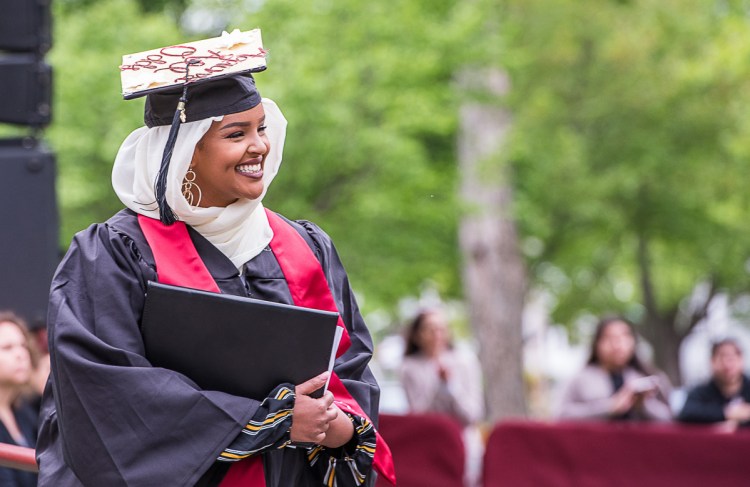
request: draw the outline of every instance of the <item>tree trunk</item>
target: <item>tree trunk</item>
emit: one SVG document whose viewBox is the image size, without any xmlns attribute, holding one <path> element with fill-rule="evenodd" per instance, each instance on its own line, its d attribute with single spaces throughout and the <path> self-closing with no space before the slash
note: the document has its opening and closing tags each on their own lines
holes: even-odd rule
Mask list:
<svg viewBox="0 0 750 487">
<path fill-rule="evenodd" d="M 647 339 L 654 349 L 654 362 L 657 367 L 666 373 L 674 386 L 682 386 L 682 377 L 680 367 L 679 355 L 682 342 L 690 334 L 697 324 L 707 316 L 709 307 L 715 296 L 717 291 L 715 280 L 711 279 L 707 282 L 700 284 L 684 300 L 687 304 L 675 305 L 673 309 L 665 313 L 659 311 L 651 274 L 651 263 L 647 236 L 640 234 L 638 242 L 638 262 L 643 300 L 645 311 L 645 316 L 641 324 L 641 333 Z"/>
<path fill-rule="evenodd" d="M 678 386 L 682 383 L 679 365 L 679 353 L 681 344 L 684 337 L 675 331 L 673 320 L 650 316 L 643 323 L 643 334 L 648 339 L 654 350 L 654 365 L 667 374 L 673 385 Z"/>
<path fill-rule="evenodd" d="M 526 413 L 523 378 L 522 343 L 522 317 L 527 278 L 525 266 L 519 249 L 518 236 L 511 209 L 512 193 L 506 168 L 490 162 L 493 156 L 501 149 L 510 125 L 510 116 L 506 111 L 495 106 L 468 101 L 461 108 L 461 124 L 458 145 L 462 200 L 466 208 L 461 220 L 459 239 L 464 260 L 463 267 L 464 290 L 469 309 L 469 316 L 480 347 L 479 354 L 485 380 L 488 420 L 493 421 L 512 416 L 522 416 Z M 508 88 L 507 78 L 499 71 L 471 72 L 462 80 L 462 87 L 472 91 L 479 90 L 495 95 L 503 94 Z"/>
</svg>

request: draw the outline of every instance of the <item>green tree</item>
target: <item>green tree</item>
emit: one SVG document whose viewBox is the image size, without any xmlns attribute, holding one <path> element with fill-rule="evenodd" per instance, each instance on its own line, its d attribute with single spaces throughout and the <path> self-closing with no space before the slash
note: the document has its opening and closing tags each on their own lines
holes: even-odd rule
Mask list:
<svg viewBox="0 0 750 487">
<path fill-rule="evenodd" d="M 402 295 L 413 295 L 426 280 L 432 281 L 441 293 L 454 297 L 461 292 L 458 279 L 455 144 L 458 102 L 452 83 L 459 47 L 452 43 L 456 28 L 451 22 L 454 1 L 413 1 L 396 3 L 266 1 L 262 8 L 230 26 L 262 27 L 265 46 L 269 49 L 268 70 L 256 76 L 262 93 L 278 101 L 290 123 L 282 168 L 267 199 L 267 205 L 295 218 L 310 218 L 323 226 L 333 237 L 367 309 L 392 309 Z"/>
<path fill-rule="evenodd" d="M 128 133 L 143 123 L 143 100 L 122 101 L 118 67 L 124 54 L 155 48 L 177 41 L 181 36 L 173 21 L 164 14 L 144 14 L 134 0 L 102 0 L 88 5 L 77 2 L 54 2 L 54 45 L 49 57 L 54 69 L 54 93 L 53 122 L 45 134 L 58 157 L 58 197 L 61 213 L 61 243 L 66 248 L 73 233 L 97 221 L 103 221 L 123 206 L 114 194 L 111 184 L 111 169 L 117 149 Z"/>
<path fill-rule="evenodd" d="M 747 121 L 750 29 L 746 16 L 735 14 L 727 2 L 707 2 L 692 0 L 577 1 L 559 0 L 506 1 L 504 64 L 511 75 L 513 87 L 508 101 L 515 115 L 514 136 L 506 157 L 514 166 L 517 191 L 517 212 L 522 222 L 536 282 L 555 295 L 554 318 L 567 324 L 586 313 L 623 312 L 641 325 L 641 331 L 654 345 L 656 362 L 679 384 L 678 354 L 681 341 L 705 315 L 712 298 L 719 292 L 744 293 L 750 284 L 747 266 L 750 232 L 743 220 L 749 197 L 743 186 L 750 176 L 747 158 L 750 147 Z"/>
</svg>

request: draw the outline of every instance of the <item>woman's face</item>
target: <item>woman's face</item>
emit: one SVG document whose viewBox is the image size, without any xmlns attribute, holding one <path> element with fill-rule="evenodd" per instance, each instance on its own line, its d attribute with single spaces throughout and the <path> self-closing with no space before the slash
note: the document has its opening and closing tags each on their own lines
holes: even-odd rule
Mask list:
<svg viewBox="0 0 750 487">
<path fill-rule="evenodd" d="M 224 116 L 221 121 L 213 123 L 207 132 L 196 146 L 190 166 L 196 174 L 195 181 L 201 192 L 200 207 L 226 207 L 241 198 L 256 199 L 261 196 L 264 188 L 263 177 L 264 162 L 271 146 L 265 132 L 265 114 L 262 103 L 249 110 Z M 199 195 L 193 194 L 196 202 Z"/>
<path fill-rule="evenodd" d="M 432 355 L 437 354 L 448 348 L 449 338 L 447 325 L 439 313 L 430 312 L 424 317 L 421 325 L 415 336 L 415 340 L 422 352 L 428 355 Z"/>
<path fill-rule="evenodd" d="M 14 322 L 0 322 L 0 385 L 9 386 L 18 386 L 26 384 L 30 379 L 32 371 L 31 357 L 25 335 Z"/>
<path fill-rule="evenodd" d="M 635 338 L 632 333 L 630 327 L 625 323 L 621 321 L 614 321 L 605 326 L 599 339 L 596 345 L 596 353 L 600 364 L 605 368 L 609 370 L 618 370 L 624 368 L 633 357 L 635 350 Z"/>
</svg>

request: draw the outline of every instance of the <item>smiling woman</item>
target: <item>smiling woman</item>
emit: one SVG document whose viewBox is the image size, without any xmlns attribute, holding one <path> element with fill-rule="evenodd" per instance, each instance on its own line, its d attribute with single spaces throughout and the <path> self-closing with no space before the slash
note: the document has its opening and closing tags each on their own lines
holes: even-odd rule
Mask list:
<svg viewBox="0 0 750 487">
<path fill-rule="evenodd" d="M 319 227 L 307 221 L 291 221 L 264 208 L 261 202 L 280 166 L 286 122 L 275 102 L 261 98 L 249 70 L 213 78 L 187 74 L 206 61 L 184 46 L 174 46 L 165 50 L 185 57 L 169 66 L 185 83 L 146 91 L 145 124 L 128 135 L 117 154 L 112 175 L 113 187 L 126 209 L 76 235 L 53 281 L 50 301 L 49 334 L 52 353 L 51 381 L 44 398 L 37 459 L 40 467 L 39 486 L 82 485 L 178 485 L 267 487 L 337 485 L 343 487 L 375 484 L 375 470 L 394 480 L 390 452 L 375 429 L 379 389 L 367 365 L 372 355 L 372 342 L 331 239 Z M 281 381 L 263 398 L 240 397 L 223 391 L 201 389 L 193 380 L 175 371 L 150 365 L 140 330 L 149 280 L 286 304 L 338 311 L 343 335 L 333 370 L 296 385 Z M 244 43 L 242 34 L 232 34 L 230 39 L 219 38 L 216 49 Z M 247 354 L 265 343 L 247 343 Z M 329 389 L 321 396 L 312 394 L 327 384 Z M 253 380 L 254 370 L 245 370 L 248 382 Z M 151 88 L 147 78 L 136 81 Z"/>
</svg>

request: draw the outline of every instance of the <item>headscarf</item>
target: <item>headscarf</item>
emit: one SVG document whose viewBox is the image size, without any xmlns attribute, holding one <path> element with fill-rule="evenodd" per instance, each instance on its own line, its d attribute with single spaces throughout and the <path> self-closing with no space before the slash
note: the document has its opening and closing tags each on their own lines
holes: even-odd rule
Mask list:
<svg viewBox="0 0 750 487">
<path fill-rule="evenodd" d="M 226 207 L 212 207 L 206 208 L 190 206 L 182 194 L 181 187 L 193 156 L 196 145 L 214 122 L 222 120 L 223 116 L 183 123 L 179 131 L 169 167 L 166 196 L 167 202 L 179 219 L 194 228 L 230 259 L 239 270 L 245 263 L 260 253 L 271 241 L 273 234 L 263 208 L 262 201 L 281 164 L 287 122 L 277 105 L 271 99 L 262 98 L 266 119 L 266 131 L 270 144 L 270 149 L 265 161 L 263 177 L 264 190 L 258 199 L 241 199 Z M 145 126 L 135 130 L 125 139 L 116 156 L 112 176 L 112 181 L 115 192 L 124 205 L 135 212 L 159 220 L 159 211 L 156 201 L 154 185 L 162 159 L 163 150 L 171 129 L 168 125 L 149 128 Z"/>
</svg>

